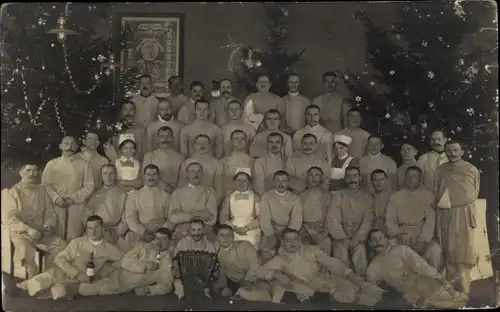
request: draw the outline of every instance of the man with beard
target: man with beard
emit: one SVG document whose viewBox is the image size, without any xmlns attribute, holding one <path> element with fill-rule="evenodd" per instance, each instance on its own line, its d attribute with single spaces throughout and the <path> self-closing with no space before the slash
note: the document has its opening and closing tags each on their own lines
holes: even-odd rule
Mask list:
<svg viewBox="0 0 500 312">
<path fill-rule="evenodd" d="M 297 231 L 292 229 L 285 229 L 282 234 L 282 245 L 279 249 L 278 254 L 258 269 L 256 274 L 260 278 L 267 279 L 272 284 L 273 302 L 280 302 L 285 290 L 295 293 L 299 301 L 303 302 L 312 298 L 315 292 L 323 292 L 330 294 L 330 300 L 345 303 L 354 303 L 373 307 L 382 298 L 383 290 L 378 287 L 367 282 L 360 276 L 354 273 L 339 260 L 326 254 L 317 246 L 303 244 Z"/>
<path fill-rule="evenodd" d="M 84 220 L 93 215 L 98 215 L 103 219 L 104 231 L 104 237 L 111 243 L 116 245 L 121 249 L 126 250 L 125 234 L 129 230 L 124 217 L 124 213 L 127 194 L 117 183 L 117 174 L 116 167 L 111 164 L 106 164 L 101 169 L 99 174 L 103 182 L 103 186 L 96 190 L 89 199 L 86 205 L 86 210 L 84 214 Z"/>
<path fill-rule="evenodd" d="M 180 173 L 187 176 L 188 183 L 177 189 L 173 192 L 170 200 L 168 214 L 168 228 L 174 229 L 173 240 L 177 241 L 189 234 L 189 224 L 192 219 L 202 219 L 207 226 L 212 226 L 216 223 L 217 215 L 217 199 L 215 190 L 211 187 L 202 184 L 204 173 L 202 165 L 193 161 Z"/>
<path fill-rule="evenodd" d="M 476 258 L 472 230 L 477 227 L 475 202 L 478 198 L 480 187 L 480 174 L 478 169 L 468 162 L 462 159 L 464 152 L 460 143 L 455 141 L 447 141 L 445 147 L 446 156 L 449 161 L 438 167 L 435 174 L 435 202 L 437 202 L 437 215 L 436 230 L 438 241 L 443 250 L 448 281 L 458 278 L 460 290 L 468 294 L 470 289 L 470 269 L 476 265 Z"/>
<path fill-rule="evenodd" d="M 312 167 L 308 170 L 306 178 L 307 188 L 298 196 L 301 200 L 303 208 L 303 223 L 299 235 L 304 243 L 310 245 L 316 245 L 329 256 L 331 253 L 331 245 L 332 243 L 325 226 L 325 220 L 328 206 L 332 196 L 324 189 L 323 185 L 324 177 L 322 169 L 318 167 Z"/>
<path fill-rule="evenodd" d="M 264 118 L 264 123 L 265 127 L 263 131 L 256 134 L 253 139 L 249 149 L 249 154 L 253 157 L 258 158 L 266 155 L 267 151 L 267 138 L 269 134 L 273 132 L 277 132 L 281 134 L 284 139 L 282 147 L 282 152 L 284 156 L 288 157 L 292 155 L 292 141 L 290 136 L 280 130 L 282 122 L 281 114 L 278 110 L 272 109 L 265 113 Z"/>
<path fill-rule="evenodd" d="M 396 240 L 399 244 L 409 246 L 421 256 L 432 266 L 437 270 L 441 270 L 442 266 L 442 251 L 440 247 L 434 239 L 435 232 L 436 220 L 434 205 L 434 196 L 432 192 L 421 185 L 421 171 L 419 167 L 414 166 L 407 169 L 406 178 L 406 187 L 392 195 L 387 210 L 387 221 L 388 235 Z"/>
<path fill-rule="evenodd" d="M 397 164 L 392 158 L 382 153 L 382 150 L 384 146 L 382 138 L 376 135 L 369 136 L 367 147 L 367 155 L 360 158 L 360 170 L 363 180 L 364 186 L 369 193 L 373 193 L 373 185 L 371 179 L 371 173 L 377 169 L 382 169 L 388 176 L 388 188 L 391 190 L 397 190 Z"/>
<path fill-rule="evenodd" d="M 117 151 L 121 142 L 125 140 L 131 140 L 136 142 L 136 159 L 142 159 L 144 152 L 144 146 L 146 138 L 146 129 L 141 124 L 137 123 L 133 120 L 136 113 L 135 103 L 125 100 L 121 105 L 120 117 L 118 124 L 121 124 L 127 128 L 113 137 L 104 146 L 104 152 L 106 157 L 113 163 L 120 157 Z"/>
<path fill-rule="evenodd" d="M 229 119 L 229 114 L 228 105 L 233 101 L 237 101 L 239 100 L 232 95 L 232 81 L 228 78 L 220 80 L 220 90 L 221 96 L 212 102 L 210 106 L 212 107 L 215 113 L 215 123 L 218 127 L 222 128 L 228 123 Z"/>
<path fill-rule="evenodd" d="M 229 118 L 228 122 L 222 127 L 222 132 L 224 148 L 224 155 L 229 156 L 232 150 L 232 143 L 231 136 L 234 130 L 240 130 L 245 132 L 247 139 L 247 143 L 245 146 L 245 152 L 248 152 L 248 145 L 252 140 L 255 133 L 255 129 L 250 125 L 242 120 L 242 112 L 241 103 L 237 100 L 231 100 L 227 105 L 228 114 Z"/>
<path fill-rule="evenodd" d="M 271 132 L 267 138 L 267 154 L 256 159 L 254 163 L 253 172 L 255 177 L 254 182 L 254 190 L 259 194 L 272 190 L 274 187 L 274 174 L 276 171 L 285 170 L 286 164 L 286 158 L 283 152 L 283 146 L 284 138 L 282 134 L 278 132 Z"/>
<path fill-rule="evenodd" d="M 258 92 L 248 95 L 243 102 L 244 111 L 243 116 L 243 120 L 251 125 L 256 129 L 258 129 L 264 119 L 266 113 L 270 110 L 277 110 L 281 116 L 285 116 L 286 109 L 282 98 L 270 92 L 271 84 L 269 77 L 262 73 L 257 79 L 256 85 Z M 285 120 L 283 120 L 283 124 L 281 126 L 281 130 L 286 129 Z"/>
<path fill-rule="evenodd" d="M 322 111 L 322 122 L 330 132 L 335 133 L 348 125 L 347 120 L 347 114 L 350 108 L 343 100 L 342 96 L 336 92 L 337 82 L 337 78 L 334 72 L 329 71 L 324 73 L 322 77 L 325 93 L 315 98 L 312 102 L 312 104 L 318 106 Z"/>
<path fill-rule="evenodd" d="M 377 169 L 371 172 L 371 180 L 373 191 L 371 194 L 373 198 L 373 212 L 374 210 L 373 228 L 382 230 L 384 233 L 388 233 L 386 223 L 387 208 L 388 208 L 390 199 L 394 192 L 387 186 L 388 178 L 387 173 L 381 169 Z"/>
<path fill-rule="evenodd" d="M 49 197 L 54 204 L 56 213 L 59 223 L 56 229 L 56 234 L 68 241 L 78 237 L 84 232 L 82 216 L 85 208 L 85 202 L 91 195 L 94 190 L 94 181 L 90 164 L 79 156 L 75 154 L 76 148 L 76 142 L 74 138 L 70 136 L 65 136 L 61 141 L 59 147 L 62 152 L 62 156 L 51 160 L 47 164 L 43 172 L 41 183 L 45 188 Z"/>
<path fill-rule="evenodd" d="M 319 144 L 318 152 L 324 154 L 325 159 L 330 160 L 332 159 L 332 152 L 333 136 L 331 132 L 329 131 L 319 123 L 321 116 L 319 107 L 315 105 L 310 105 L 305 109 L 306 121 L 307 125 L 296 132 L 295 133 L 292 140 L 294 153 L 300 151 L 302 147 L 301 143 L 302 137 L 306 134 L 311 134 L 315 135 L 318 140 Z"/>
<path fill-rule="evenodd" d="M 140 240 L 149 241 L 153 239 L 155 231 L 163 225 L 167 221 L 168 207 L 170 196 L 167 192 L 160 188 L 158 184 L 159 178 L 159 170 L 157 166 L 151 164 L 144 167 L 144 179 L 145 185 L 140 189 L 129 194 L 126 203 L 124 218 L 128 226 L 129 230 L 126 236 L 126 240 L 128 245 L 127 252 Z"/>
<path fill-rule="evenodd" d="M 173 111 L 173 107 L 171 102 L 167 100 L 161 99 L 158 104 L 158 119 L 148 126 L 146 133 L 146 143 L 145 152 L 151 152 L 155 150 L 160 146 L 159 142 L 157 138 L 158 130 L 163 127 L 169 127 L 172 131 L 172 148 L 178 152 L 180 151 L 180 136 L 181 130 L 184 126 L 184 124 L 174 118 Z"/>
<path fill-rule="evenodd" d="M 301 152 L 296 153 L 295 155 L 287 159 L 286 166 L 286 170 L 290 175 L 289 187 L 297 194 L 298 194 L 305 190 L 306 186 L 306 176 L 309 169 L 314 166 L 321 168 L 323 172 L 328 171 L 328 167 L 327 160 L 324 158 L 322 153 L 318 153 L 318 146 L 317 139 L 313 134 L 307 133 L 302 138 L 302 147 Z M 323 178 L 322 185 L 326 191 L 328 188 L 328 179 L 324 176 Z"/>
<path fill-rule="evenodd" d="M 366 192 L 360 188 L 361 178 L 359 168 L 355 167 L 348 167 L 346 170 L 346 180 L 348 188 L 340 190 L 333 194 L 328 210 L 326 219 L 328 231 L 333 239 L 333 255 L 344 263 L 347 267 L 353 267 L 355 272 L 361 276 L 365 276 L 367 265 L 367 256 L 365 243 L 369 232 L 371 230 L 374 216 L 373 211 L 373 198 Z"/>
<path fill-rule="evenodd" d="M 158 142 L 158 148 L 146 154 L 143 160 L 143 167 L 152 164 L 159 168 L 161 186 L 167 193 L 171 194 L 178 184 L 179 178 L 179 169 L 185 158 L 182 154 L 178 153 L 172 146 L 174 141 L 173 130 L 167 126 L 163 126 L 158 129 L 156 139 Z"/>
<path fill-rule="evenodd" d="M 263 236 L 260 245 L 261 258 L 264 263 L 273 257 L 280 242 L 279 241 L 282 231 L 286 228 L 293 229 L 299 231 L 302 225 L 303 209 L 302 203 L 299 197 L 288 190 L 289 174 L 284 171 L 277 171 L 274 175 L 275 189 L 264 193 L 261 200 L 259 220 Z"/>
<path fill-rule="evenodd" d="M 63 239 L 55 235 L 55 231 L 57 223 L 57 217 L 52 203 L 44 187 L 39 182 L 40 168 L 34 164 L 26 164 L 21 167 L 19 173 L 21 177 L 21 181 L 9 189 L 2 193 L 2 227 L 6 226 L 10 238 L 9 249 L 11 241 L 15 248 L 13 257 L 14 275 L 24 279 L 26 275 L 30 278 L 37 274 L 38 270 L 38 266 L 35 262 L 35 257 L 37 246 L 41 244 L 46 247 L 45 262 L 45 267 L 51 267 L 53 264 L 54 256 L 65 247 L 66 243 Z"/>
<path fill-rule="evenodd" d="M 422 178 L 424 186 L 430 190 L 434 190 L 434 186 L 435 176 L 436 171 L 439 166 L 449 161 L 445 152 L 445 146 L 447 139 L 446 133 L 440 129 L 436 129 L 431 134 L 430 140 L 432 150 L 422 155 L 418 159 L 417 164 L 422 170 L 423 174 Z"/>
<path fill-rule="evenodd" d="M 370 134 L 361 128 L 362 118 L 360 110 L 356 108 L 351 108 L 347 114 L 347 127 L 338 132 L 333 134 L 343 134 L 348 136 L 352 138 L 352 142 L 349 146 L 349 155 L 358 159 L 367 154 L 366 153 L 366 148 L 368 140 Z"/>
<path fill-rule="evenodd" d="M 196 119 L 191 123 L 185 126 L 180 133 L 180 152 L 186 157 L 192 157 L 194 153 L 193 145 L 196 138 L 201 134 L 208 136 L 212 145 L 210 148 L 210 153 L 217 158 L 221 157 L 223 153 L 222 130 L 209 119 L 211 108 L 210 103 L 204 100 L 198 100 L 195 104 L 195 113 Z"/>
<path fill-rule="evenodd" d="M 195 114 L 196 109 L 195 104 L 198 101 L 203 100 L 204 96 L 204 85 L 199 81 L 193 81 L 190 85 L 190 99 L 184 103 L 182 105 L 179 110 L 177 114 L 177 120 L 181 121 L 184 125 L 188 125 L 192 123 L 196 119 Z M 215 113 L 212 107 L 207 119 L 214 123 L 215 120 Z"/>
<path fill-rule="evenodd" d="M 467 295 L 462 293 L 456 292 L 453 288 L 438 272 L 435 268 L 431 266 L 421 257 L 406 245 L 390 244 L 385 233 L 379 230 L 372 230 L 369 235 L 369 246 L 375 250 L 376 255 L 370 264 L 367 271 L 367 280 L 372 283 L 385 283 L 402 294 L 406 302 L 414 308 L 435 308 L 442 309 L 459 308 L 467 305 Z"/>
<path fill-rule="evenodd" d="M 402 190 L 405 186 L 404 184 L 406 177 L 406 170 L 410 167 L 414 166 L 418 166 L 417 163 L 416 156 L 418 152 L 414 144 L 407 142 L 403 143 L 400 150 L 401 160 L 402 158 L 402 164 L 397 168 L 397 172 L 398 190 Z"/>
<path fill-rule="evenodd" d="M 94 187 L 97 189 L 102 186 L 102 181 L 100 171 L 103 166 L 109 163 L 108 159 L 97 152 L 97 149 L 100 143 L 98 134 L 97 130 L 92 129 L 86 132 L 83 141 L 82 139 L 83 145 L 79 154 L 84 160 L 88 161 L 91 167 L 94 180 Z"/>
<path fill-rule="evenodd" d="M 311 104 L 310 100 L 299 93 L 300 75 L 296 73 L 290 73 L 287 80 L 288 88 L 288 94 L 285 96 L 283 98 L 285 109 L 285 117 L 286 123 L 288 127 L 287 132 L 289 135 L 293 135 L 297 131 L 305 126 L 305 120 L 304 116 L 306 111 L 306 107 L 307 107 Z"/>
<path fill-rule="evenodd" d="M 172 103 L 173 115 L 176 116 L 179 110 L 182 105 L 183 104 L 189 100 L 189 97 L 188 97 L 182 93 L 183 89 L 182 77 L 178 76 L 170 76 L 168 79 L 168 84 L 170 95 L 165 99 Z"/>
<path fill-rule="evenodd" d="M 237 170 L 244 170 L 250 174 L 254 164 L 254 159 L 246 153 L 245 147 L 247 146 L 247 138 L 246 133 L 241 130 L 235 130 L 231 136 L 232 147 L 232 151 L 229 155 L 222 158 L 221 161 L 224 169 L 224 188 L 226 191 L 230 191 L 234 190 L 233 184 L 233 180 L 234 174 Z"/>
<path fill-rule="evenodd" d="M 156 120 L 157 116 L 158 106 L 159 100 L 153 95 L 154 87 L 153 80 L 150 75 L 146 74 L 139 77 L 139 94 L 134 95 L 131 100 L 134 103 L 136 110 L 134 117 L 134 121 L 146 128 L 153 122 Z"/>
</svg>

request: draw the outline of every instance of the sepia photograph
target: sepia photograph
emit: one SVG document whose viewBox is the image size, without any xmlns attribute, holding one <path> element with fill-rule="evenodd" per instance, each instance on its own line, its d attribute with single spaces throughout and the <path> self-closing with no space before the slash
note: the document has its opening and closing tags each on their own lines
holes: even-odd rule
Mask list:
<svg viewBox="0 0 500 312">
<path fill-rule="evenodd" d="M 437 1 L 231 2 L 75 2 L 5 3 L 0 7 L 1 159 L 1 253 L 2 310 L 16 312 L 130 311 L 377 310 L 484 309 L 500 307 L 499 117 L 498 82 L 498 7 L 492 0 L 443 0 Z"/>
</svg>

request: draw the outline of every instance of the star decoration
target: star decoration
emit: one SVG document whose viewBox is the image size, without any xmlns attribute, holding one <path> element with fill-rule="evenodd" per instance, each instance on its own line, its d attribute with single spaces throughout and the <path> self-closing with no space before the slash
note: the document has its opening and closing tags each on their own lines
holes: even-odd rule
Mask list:
<svg viewBox="0 0 500 312">
<path fill-rule="evenodd" d="M 390 75 L 394 75 L 396 73 L 394 72 L 396 71 L 393 70 L 389 71 L 389 73 Z"/>
<path fill-rule="evenodd" d="M 386 113 L 385 117 L 386 119 L 390 119 L 391 115 L 388 113 Z"/>
<path fill-rule="evenodd" d="M 38 20 L 38 25 L 42 26 L 46 24 L 45 18 L 44 20 L 41 16 Z"/>
<path fill-rule="evenodd" d="M 361 102 L 362 98 L 361 96 L 356 96 L 355 101 L 357 102 Z"/>
<path fill-rule="evenodd" d="M 428 43 L 427 41 L 422 41 L 421 45 L 422 43 L 422 46 L 427 47 Z"/>
<path fill-rule="evenodd" d="M 375 84 L 374 80 L 373 82 L 372 80 L 370 83 L 371 86 L 374 86 Z"/>
<path fill-rule="evenodd" d="M 430 71 L 428 73 L 428 77 L 429 79 L 433 79 L 435 76 L 434 72 Z"/>
</svg>

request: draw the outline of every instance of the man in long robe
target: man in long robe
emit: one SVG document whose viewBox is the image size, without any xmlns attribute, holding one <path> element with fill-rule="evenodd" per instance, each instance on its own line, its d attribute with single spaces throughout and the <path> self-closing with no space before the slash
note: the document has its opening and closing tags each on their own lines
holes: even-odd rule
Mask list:
<svg viewBox="0 0 500 312">
<path fill-rule="evenodd" d="M 134 121 L 146 128 L 152 123 L 156 120 L 159 100 L 154 94 L 153 96 L 154 86 L 153 81 L 150 75 L 146 74 L 139 77 L 139 93 L 134 95 L 131 100 L 135 104 L 136 110 L 134 117 Z"/>
<path fill-rule="evenodd" d="M 256 85 L 258 92 L 248 95 L 243 102 L 243 120 L 253 126 L 257 130 L 264 119 L 267 112 L 272 109 L 277 110 L 281 116 L 285 116 L 286 109 L 282 98 L 270 92 L 271 84 L 269 77 L 265 75 L 260 75 L 257 79 Z M 283 120 L 283 124 L 281 126 L 281 130 L 286 129 L 285 120 Z"/>
<path fill-rule="evenodd" d="M 348 167 L 359 167 L 359 159 L 353 157 L 348 154 L 349 150 L 349 146 L 352 142 L 352 138 L 346 135 L 340 134 L 336 134 L 334 137 L 333 153 L 333 157 L 330 162 L 329 179 L 329 191 L 333 193 L 341 189 L 348 188 L 345 179 L 345 172 Z"/>
<path fill-rule="evenodd" d="M 324 154 L 325 159 L 330 160 L 332 159 L 332 151 L 333 137 L 332 133 L 320 124 L 320 108 L 315 105 L 310 105 L 305 109 L 306 122 L 307 124 L 293 135 L 292 143 L 294 152 L 300 151 L 302 147 L 302 138 L 304 135 L 309 133 L 315 135 L 318 140 L 319 148 L 319 152 Z"/>
<path fill-rule="evenodd" d="M 477 200 L 480 188 L 480 174 L 478 169 L 468 162 L 462 159 L 464 152 L 460 143 L 453 141 L 448 141 L 445 146 L 446 156 L 450 161 L 438 167 L 436 172 L 435 189 L 437 207 L 436 212 L 436 230 L 438 241 L 443 250 L 444 259 L 446 267 L 447 279 L 452 280 L 459 279 L 459 286 L 463 292 L 469 293 L 470 287 L 470 269 L 476 265 L 476 257 L 473 246 L 472 228 L 477 227 L 475 213 L 475 201 Z"/>
<path fill-rule="evenodd" d="M 423 173 L 423 185 L 430 190 L 434 191 L 434 182 L 436 177 L 435 175 L 438 167 L 445 163 L 447 163 L 449 160 L 445 152 L 445 145 L 447 138 L 444 130 L 434 130 L 431 134 L 430 141 L 432 150 L 422 155 L 418 158 L 417 165 L 422 169 Z"/>
<path fill-rule="evenodd" d="M 66 244 L 62 238 L 55 235 L 57 223 L 57 216 L 52 203 L 44 187 L 41 185 L 39 180 L 40 170 L 37 165 L 27 164 L 22 166 L 19 172 L 21 177 L 21 181 L 5 192 L 2 196 L 2 228 L 5 224 L 10 237 L 10 242 L 14 245 L 13 268 L 14 275 L 24 279 L 27 274 L 28 278 L 35 276 L 38 272 L 39 268 L 35 261 L 35 256 L 38 244 L 45 246 L 45 267 L 49 268 L 53 265 L 53 261 L 56 254 L 64 248 Z"/>
<path fill-rule="evenodd" d="M 288 127 L 286 132 L 290 135 L 293 135 L 297 131 L 305 126 L 305 117 L 306 109 L 311 103 L 310 99 L 305 97 L 299 93 L 300 76 L 296 73 L 290 73 L 287 78 L 288 90 L 288 94 L 283 97 L 283 100 L 285 108 L 285 120 Z"/>
<path fill-rule="evenodd" d="M 183 124 L 188 125 L 192 123 L 196 119 L 195 114 L 195 103 L 198 101 L 203 99 L 204 93 L 204 88 L 203 84 L 199 81 L 193 81 L 190 85 L 190 96 L 189 100 L 182 104 L 177 114 L 177 120 L 181 121 Z M 211 108 L 208 119 L 214 123 L 215 118 L 215 114 L 213 108 Z"/>
<path fill-rule="evenodd" d="M 344 263 L 347 267 L 353 267 L 356 273 L 363 276 L 366 274 L 367 262 L 366 242 L 368 234 L 372 227 L 373 221 L 373 199 L 370 194 L 361 189 L 360 184 L 361 179 L 359 169 L 355 167 L 349 167 L 346 171 L 346 180 L 348 188 L 339 191 L 333 194 L 326 218 L 327 228 L 333 240 L 333 255 Z"/>
<path fill-rule="evenodd" d="M 92 171 L 92 175 L 94 179 L 94 187 L 97 189 L 102 186 L 102 181 L 100 171 L 103 166 L 109 163 L 108 159 L 97 152 L 97 149 L 100 143 L 98 134 L 96 129 L 87 131 L 83 140 L 82 139 L 83 145 L 79 154 L 84 160 L 88 161 L 91 167 Z"/>
<path fill-rule="evenodd" d="M 257 277 L 269 279 L 272 286 L 273 302 L 280 302 L 285 290 L 295 293 L 298 300 L 302 302 L 312 298 L 315 292 L 323 292 L 330 294 L 330 300 L 345 303 L 354 303 L 369 306 L 373 306 L 382 299 L 383 290 L 378 287 L 367 282 L 360 276 L 356 274 L 339 260 L 326 254 L 318 246 L 304 245 L 301 241 L 297 230 L 286 229 L 283 233 L 282 245 L 279 250 L 277 255 L 257 270 Z"/>
<path fill-rule="evenodd" d="M 159 187 L 159 169 L 154 165 L 149 165 L 144 168 L 144 177 L 145 185 L 140 189 L 128 195 L 125 208 L 124 218 L 128 226 L 129 230 L 126 236 L 127 246 L 127 251 L 131 250 L 134 245 L 141 240 L 150 241 L 154 236 L 155 231 L 163 225 L 167 220 L 170 196 L 166 191 Z"/>
<path fill-rule="evenodd" d="M 292 155 L 292 141 L 290 136 L 284 132 L 280 131 L 280 126 L 282 122 L 282 118 L 278 110 L 271 109 L 265 113 L 264 117 L 264 121 L 265 127 L 263 131 L 259 132 L 254 136 L 251 144 L 249 150 L 249 154 L 253 157 L 258 158 L 266 155 L 267 149 L 267 138 L 270 133 L 276 132 L 280 133 L 283 137 L 284 141 L 282 147 L 282 151 L 284 156 L 288 157 Z"/>
<path fill-rule="evenodd" d="M 322 169 L 318 167 L 311 167 L 308 171 L 306 179 L 307 183 L 307 188 L 298 196 L 301 200 L 303 208 L 303 220 L 302 227 L 299 233 L 303 242 L 309 245 L 316 245 L 328 255 L 331 255 L 332 243 L 325 225 L 326 216 L 328 205 L 330 204 L 331 196 L 323 187 L 324 175 Z"/>
<path fill-rule="evenodd" d="M 86 220 L 90 215 L 98 215 L 103 219 L 104 229 L 104 236 L 110 243 L 114 244 L 125 251 L 126 249 L 125 235 L 128 230 L 128 226 L 124 218 L 125 206 L 127 197 L 127 193 L 118 185 L 116 167 L 111 164 L 106 164 L 101 169 L 99 174 L 103 182 L 103 186 L 95 191 L 89 199 L 86 205 L 86 210 L 82 219 Z"/>
<path fill-rule="evenodd" d="M 30 279 L 17 284 L 18 288 L 28 291 L 30 296 L 34 296 L 43 291 L 51 292 L 39 296 L 45 299 L 51 298 L 55 300 L 60 299 L 68 298 L 72 299 L 76 294 L 80 293 L 80 285 L 83 283 L 90 283 L 90 278 L 87 274 L 87 267 L 93 257 L 94 267 L 94 281 L 98 281 L 111 275 L 119 267 L 119 261 L 123 256 L 123 252 L 112 244 L 108 242 L 104 239 L 104 231 L 102 219 L 98 216 L 91 216 L 86 221 L 86 235 L 71 240 L 65 248 L 55 257 L 54 262 L 57 266 L 37 275 Z"/>
<path fill-rule="evenodd" d="M 262 194 L 273 189 L 275 185 L 274 180 L 274 173 L 280 170 L 285 170 L 286 166 L 286 158 L 283 152 L 283 148 L 284 136 L 278 132 L 271 132 L 267 138 L 267 154 L 256 159 L 254 163 L 253 172 L 255 178 L 253 183 L 254 189 L 258 194 Z"/>
<path fill-rule="evenodd" d="M 183 87 L 182 78 L 179 76 L 170 76 L 168 80 L 168 84 L 170 95 L 165 99 L 172 103 L 173 113 L 174 117 L 175 115 L 176 117 L 179 110 L 182 105 L 183 104 L 189 100 L 189 97 L 183 94 Z"/>
<path fill-rule="evenodd" d="M 371 173 L 377 169 L 381 169 L 388 174 L 388 187 L 392 190 L 397 190 L 397 163 L 390 157 L 381 152 L 384 146 L 381 136 L 371 135 L 368 141 L 367 150 L 368 154 L 360 158 L 360 171 L 362 176 L 364 188 L 369 192 L 373 192 L 373 186 L 371 180 Z"/>
<path fill-rule="evenodd" d="M 238 99 L 232 95 L 232 81 L 229 79 L 221 79 L 220 82 L 220 92 L 221 96 L 214 100 L 210 105 L 213 109 L 215 113 L 215 123 L 218 127 L 222 128 L 228 123 L 230 119 L 229 112 L 229 104 L 233 101 L 238 101 Z"/>
<path fill-rule="evenodd" d="M 149 125 L 146 131 L 146 140 L 145 153 L 151 152 L 155 150 L 161 146 L 157 137 L 159 128 L 168 127 L 172 130 L 172 147 L 175 151 L 180 152 L 180 136 L 181 130 L 184 126 L 183 123 L 175 119 L 173 111 L 172 103 L 166 100 L 161 100 L 158 104 L 158 119 Z"/>
<path fill-rule="evenodd" d="M 326 160 L 321 152 L 318 152 L 318 145 L 317 138 L 312 134 L 305 134 L 302 138 L 302 150 L 286 160 L 286 170 L 290 176 L 289 186 L 297 195 L 306 189 L 306 176 L 309 169 L 314 166 L 321 168 L 323 172 L 328 171 L 328 165 Z M 323 178 L 322 185 L 326 191 L 328 188 L 328 179 L 324 176 Z"/>
<path fill-rule="evenodd" d="M 275 255 L 278 246 L 282 231 L 286 228 L 294 229 L 298 231 L 302 226 L 303 208 L 302 203 L 299 197 L 288 190 L 289 174 L 284 171 L 276 171 L 273 177 L 275 184 L 275 188 L 263 194 L 260 207 L 260 214 L 259 216 L 262 233 L 261 243 L 259 247 L 261 258 L 264 263 Z"/>
<path fill-rule="evenodd" d="M 75 154 L 76 148 L 76 140 L 72 137 L 66 136 L 62 140 L 59 146 L 62 152 L 62 156 L 51 160 L 47 164 L 43 172 L 41 181 L 54 205 L 54 208 L 58 218 L 59 223 L 56 230 L 57 235 L 68 241 L 81 236 L 84 230 L 82 217 L 85 209 L 85 202 L 91 195 L 94 190 L 94 181 L 90 164 L 78 155 Z"/>
<path fill-rule="evenodd" d="M 175 190 L 172 194 L 170 201 L 168 215 L 168 227 L 174 229 L 173 240 L 177 241 L 189 234 L 189 223 L 192 219 L 197 218 L 202 219 L 207 226 L 212 226 L 216 223 L 217 217 L 217 199 L 215 190 L 211 187 L 203 184 L 204 171 L 202 165 L 196 162 L 191 162 L 182 173 L 185 173 L 188 181 L 185 185 Z"/>
<path fill-rule="evenodd" d="M 366 154 L 366 148 L 368 140 L 370 134 L 366 131 L 361 128 L 362 117 L 359 109 L 355 108 L 351 108 L 347 115 L 347 127 L 338 132 L 334 132 L 334 134 L 343 134 L 348 136 L 352 138 L 352 142 L 349 146 L 349 155 L 359 159 Z"/>
<path fill-rule="evenodd" d="M 209 152 L 210 144 L 210 140 L 208 136 L 201 134 L 196 138 L 194 147 L 195 153 L 192 157 L 185 160 L 181 165 L 179 173 L 179 182 L 178 187 L 181 187 L 189 183 L 186 174 L 188 165 L 194 162 L 201 164 L 203 169 L 202 181 L 205 186 L 212 187 L 216 192 L 217 200 L 219 203 L 224 195 L 224 168 L 220 160 L 212 156 Z"/>
<path fill-rule="evenodd" d="M 144 167 L 150 164 L 156 165 L 159 169 L 159 174 L 160 184 L 170 195 L 176 187 L 179 181 L 179 170 L 185 158 L 185 157 L 173 148 L 174 140 L 174 133 L 172 129 L 166 125 L 158 129 L 158 133 L 156 138 L 158 142 L 158 148 L 146 154 L 144 157 L 142 165 Z"/>
<path fill-rule="evenodd" d="M 211 122 L 208 118 L 210 111 L 210 105 L 208 101 L 200 100 L 195 103 L 195 111 L 196 119 L 191 123 L 187 125 L 181 130 L 180 137 L 180 147 L 181 153 L 186 157 L 192 157 L 195 151 L 193 146 L 197 137 L 201 134 L 203 134 L 209 137 L 211 142 L 210 151 L 211 154 L 218 158 L 222 157 L 223 151 L 222 132 L 220 128 Z"/>
<path fill-rule="evenodd" d="M 252 140 L 255 133 L 255 129 L 250 125 L 242 120 L 242 112 L 241 103 L 236 100 L 232 100 L 227 104 L 228 116 L 228 121 L 222 128 L 222 133 L 224 148 L 224 155 L 230 155 L 232 148 L 232 142 L 231 137 L 232 133 L 236 130 L 242 130 L 247 136 L 247 144 L 245 147 L 245 152 L 248 152 L 249 144 Z"/>
<path fill-rule="evenodd" d="M 401 147 L 400 152 L 402 163 L 397 169 L 397 173 L 398 191 L 405 187 L 404 183 L 406 179 L 406 171 L 409 167 L 417 165 L 416 154 L 417 156 L 418 151 L 413 144 L 409 142 L 404 142 Z"/>
<path fill-rule="evenodd" d="M 389 243 L 385 233 L 379 230 L 374 230 L 370 233 L 369 240 L 370 247 L 374 249 L 377 254 L 370 264 L 367 271 L 367 281 L 378 284 L 383 282 L 402 294 L 405 301 L 414 308 L 421 309 L 431 308 L 446 309 L 459 308 L 467 305 L 467 295 L 462 293 L 456 292 L 453 288 L 438 272 L 435 268 L 431 266 L 420 256 L 408 246 Z"/>
<path fill-rule="evenodd" d="M 391 196 L 395 193 L 388 187 L 388 178 L 387 173 L 381 169 L 377 169 L 371 172 L 371 180 L 373 191 L 371 194 L 373 198 L 373 209 L 374 215 L 372 228 L 381 230 L 385 233 L 387 233 L 386 218 L 387 210 Z"/>
<path fill-rule="evenodd" d="M 392 195 L 388 206 L 386 218 L 389 237 L 394 238 L 399 244 L 408 246 L 414 250 L 438 271 L 442 269 L 442 252 L 441 248 L 434 238 L 435 234 L 436 220 L 434 205 L 434 196 L 432 192 L 424 187 L 421 187 L 421 178 L 422 174 L 420 168 L 415 166 L 408 168 L 406 175 L 406 187 Z"/>
</svg>

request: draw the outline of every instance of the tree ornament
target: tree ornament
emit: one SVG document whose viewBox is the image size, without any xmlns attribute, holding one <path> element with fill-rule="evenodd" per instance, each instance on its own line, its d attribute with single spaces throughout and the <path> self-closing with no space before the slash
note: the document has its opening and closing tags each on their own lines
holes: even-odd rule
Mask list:
<svg viewBox="0 0 500 312">
<path fill-rule="evenodd" d="M 371 86 L 375 86 L 375 82 L 374 81 L 370 81 L 370 84 Z"/>
<path fill-rule="evenodd" d="M 428 42 L 424 40 L 421 42 L 422 46 L 427 47 L 428 43 Z"/>
<path fill-rule="evenodd" d="M 30 143 L 32 140 L 32 138 L 30 137 L 26 137 L 25 140 L 26 143 Z"/>
<path fill-rule="evenodd" d="M 361 102 L 362 101 L 362 97 L 360 96 L 356 96 L 355 99 L 356 102 Z"/>
<path fill-rule="evenodd" d="M 394 75 L 395 73 L 395 71 L 394 70 L 390 70 L 389 73 L 390 75 Z"/>
<path fill-rule="evenodd" d="M 428 78 L 430 79 L 434 79 L 435 75 L 434 72 L 430 71 L 428 71 Z"/>
</svg>

